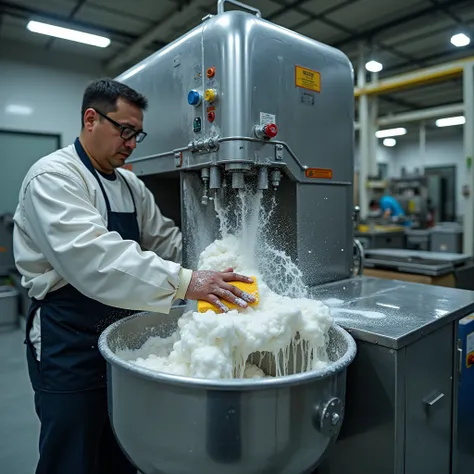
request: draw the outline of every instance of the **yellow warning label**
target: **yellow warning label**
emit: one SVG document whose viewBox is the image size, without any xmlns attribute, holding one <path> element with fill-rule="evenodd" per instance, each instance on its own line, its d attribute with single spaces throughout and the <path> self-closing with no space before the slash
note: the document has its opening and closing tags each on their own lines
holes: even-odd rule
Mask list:
<svg viewBox="0 0 474 474">
<path fill-rule="evenodd" d="M 321 90 L 321 76 L 319 72 L 306 68 L 299 66 L 295 66 L 295 82 L 296 86 L 309 90 L 314 91 L 319 93 Z"/>
</svg>

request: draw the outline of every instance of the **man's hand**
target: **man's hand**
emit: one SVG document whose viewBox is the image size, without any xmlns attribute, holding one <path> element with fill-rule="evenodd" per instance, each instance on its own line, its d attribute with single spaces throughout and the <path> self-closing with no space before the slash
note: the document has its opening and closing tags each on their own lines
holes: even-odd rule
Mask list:
<svg viewBox="0 0 474 474">
<path fill-rule="evenodd" d="M 221 272 L 211 271 L 206 270 L 200 271 L 194 271 L 185 298 L 193 300 L 204 300 L 209 302 L 224 313 L 230 309 L 221 302 L 219 298 L 230 302 L 243 308 L 247 307 L 249 302 L 255 302 L 255 297 L 247 293 L 228 283 L 232 281 L 239 281 L 251 283 L 254 279 L 234 273 L 232 267 Z"/>
</svg>

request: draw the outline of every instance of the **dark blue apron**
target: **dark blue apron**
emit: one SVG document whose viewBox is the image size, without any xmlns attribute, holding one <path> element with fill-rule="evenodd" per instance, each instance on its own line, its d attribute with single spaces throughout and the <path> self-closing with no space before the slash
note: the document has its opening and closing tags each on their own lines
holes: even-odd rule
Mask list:
<svg viewBox="0 0 474 474">
<path fill-rule="evenodd" d="M 42 424 L 40 439 L 40 461 L 36 472 L 40 473 L 83 474 L 94 471 L 87 468 L 84 463 L 84 446 L 75 449 L 73 441 L 67 446 L 62 446 L 61 433 L 61 418 L 75 410 L 81 411 L 81 407 L 88 407 L 85 413 L 79 413 L 76 420 L 70 422 L 76 425 L 69 427 L 82 437 L 79 443 L 93 443 L 87 439 L 108 437 L 100 446 L 89 446 L 91 453 L 95 448 L 105 452 L 106 458 L 117 457 L 115 442 L 109 427 L 103 428 L 108 423 L 105 390 L 96 391 L 106 387 L 106 364 L 98 349 L 98 339 L 102 331 L 112 323 L 134 312 L 105 305 L 85 295 L 69 284 L 59 290 L 49 292 L 43 300 L 33 300 L 27 319 L 26 330 L 27 358 L 30 378 L 35 392 L 36 408 Z M 82 162 L 98 181 L 106 203 L 108 230 L 118 232 L 124 240 L 139 242 L 140 236 L 135 201 L 129 185 L 125 180 L 133 201 L 134 213 L 112 212 L 108 197 L 96 171 L 80 142 L 76 139 L 74 146 Z M 38 362 L 35 356 L 35 351 L 29 336 L 37 309 L 41 308 L 41 356 Z M 135 472 L 124 458 L 120 468 L 114 467 L 113 472 Z M 68 458 L 66 471 L 64 464 L 59 465 L 58 451 Z M 108 430 L 107 437 L 104 433 L 98 437 L 97 432 Z M 59 406 L 58 399 L 69 406 Z M 80 419 L 88 417 L 83 423 Z M 98 420 L 94 426 L 94 417 Z M 101 468 L 104 472 L 109 469 Z"/>
</svg>

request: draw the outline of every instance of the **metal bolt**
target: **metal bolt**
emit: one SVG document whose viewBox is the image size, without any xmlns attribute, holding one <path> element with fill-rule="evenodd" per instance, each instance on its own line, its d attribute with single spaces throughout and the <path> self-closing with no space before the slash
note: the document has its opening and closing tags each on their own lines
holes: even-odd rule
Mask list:
<svg viewBox="0 0 474 474">
<path fill-rule="evenodd" d="M 339 414 L 335 413 L 332 416 L 331 420 L 331 424 L 334 426 L 336 426 L 339 422 L 340 418 Z"/>
</svg>

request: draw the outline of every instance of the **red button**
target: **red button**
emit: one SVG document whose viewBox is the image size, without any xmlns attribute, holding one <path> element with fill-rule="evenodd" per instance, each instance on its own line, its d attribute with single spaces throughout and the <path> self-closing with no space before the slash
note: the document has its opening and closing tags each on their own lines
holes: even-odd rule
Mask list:
<svg viewBox="0 0 474 474">
<path fill-rule="evenodd" d="M 265 124 L 264 131 L 265 135 L 269 138 L 273 138 L 277 135 L 278 131 L 278 129 L 276 125 L 274 124 L 267 124 L 266 126 Z"/>
<path fill-rule="evenodd" d="M 212 112 L 208 112 L 207 117 L 208 115 L 208 120 L 209 122 L 213 122 L 215 119 L 215 112 L 211 111 Z"/>
</svg>

